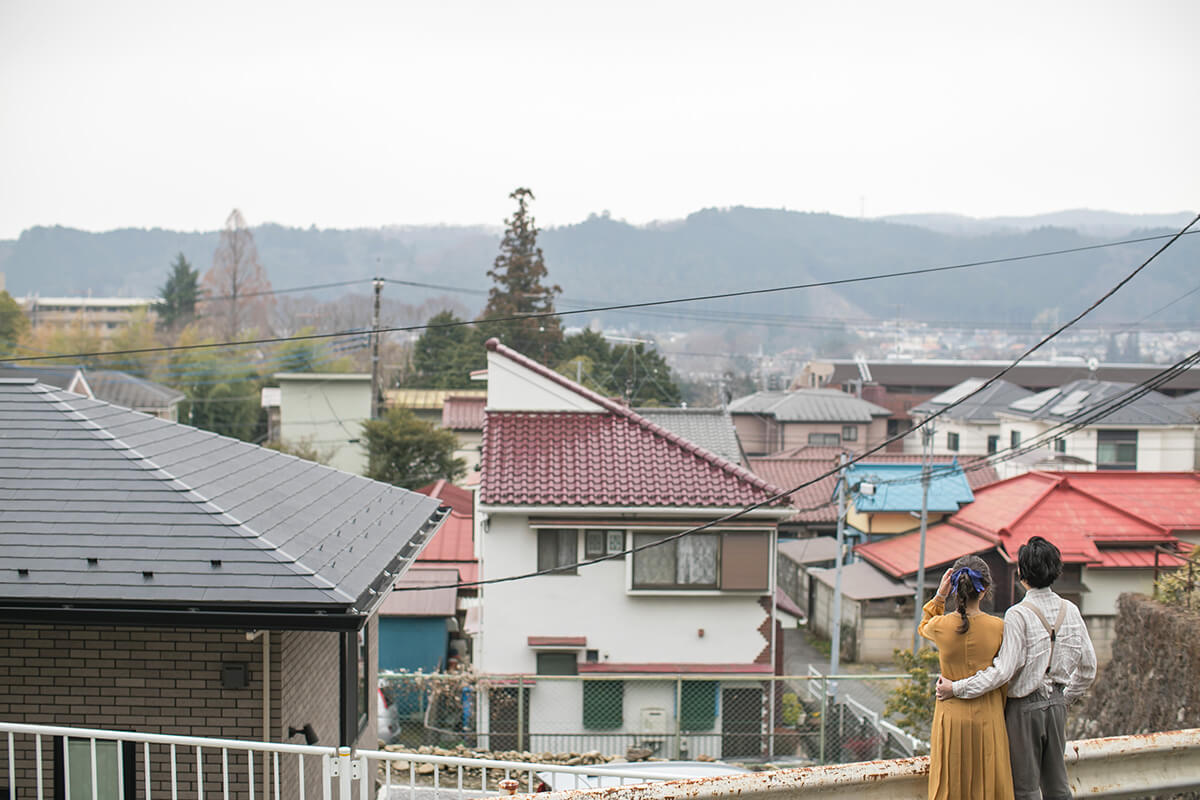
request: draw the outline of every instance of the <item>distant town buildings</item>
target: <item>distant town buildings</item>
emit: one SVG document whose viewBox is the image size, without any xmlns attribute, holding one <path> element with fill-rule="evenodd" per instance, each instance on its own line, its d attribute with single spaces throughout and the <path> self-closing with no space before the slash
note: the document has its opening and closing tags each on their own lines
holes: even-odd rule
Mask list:
<svg viewBox="0 0 1200 800">
<path fill-rule="evenodd" d="M 159 298 L 103 297 L 42 297 L 31 295 L 23 298 L 14 298 L 26 313 L 33 329 L 43 328 L 62 329 L 80 326 L 98 335 L 104 340 L 109 339 L 115 331 L 130 324 L 137 310 L 145 310 L 151 322 L 158 320 L 154 307 Z"/>
</svg>

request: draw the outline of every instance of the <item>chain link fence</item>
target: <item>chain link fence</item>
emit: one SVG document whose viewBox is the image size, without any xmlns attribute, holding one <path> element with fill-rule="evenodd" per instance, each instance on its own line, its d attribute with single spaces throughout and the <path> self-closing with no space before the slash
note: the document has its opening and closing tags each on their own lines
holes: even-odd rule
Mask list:
<svg viewBox="0 0 1200 800">
<path fill-rule="evenodd" d="M 887 698 L 909 675 L 860 675 L 824 676 L 814 672 L 810 675 L 754 677 L 672 675 L 660 676 L 441 675 L 382 673 L 379 687 L 400 716 L 400 730 L 391 743 L 409 748 L 458 746 L 520 759 L 524 753 L 561 763 L 600 763 L 616 759 L 716 760 L 753 763 L 770 762 L 812 764 L 841 763 L 916 755 L 927 751 L 927 730 L 911 734 L 884 718 Z"/>
</svg>

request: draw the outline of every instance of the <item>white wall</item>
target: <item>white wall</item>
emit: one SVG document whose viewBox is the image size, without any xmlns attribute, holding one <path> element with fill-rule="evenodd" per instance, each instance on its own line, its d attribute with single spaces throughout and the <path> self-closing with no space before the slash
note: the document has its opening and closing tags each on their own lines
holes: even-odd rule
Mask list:
<svg viewBox="0 0 1200 800">
<path fill-rule="evenodd" d="M 628 593 L 627 569 L 631 565 L 629 557 L 582 568 L 576 575 L 550 575 L 483 587 L 481 633 L 477 640 L 476 662 L 483 673 L 535 673 L 537 652 L 527 645 L 527 636 L 587 636 L 587 649 L 598 649 L 601 661 L 665 663 L 752 663 L 768 643 L 757 629 L 768 616 L 759 603 L 761 593 L 665 592 L 649 595 Z M 481 540 L 483 574 L 488 578 L 527 573 L 537 569 L 537 535 L 524 515 L 492 513 Z M 578 553 L 583 557 L 583 538 L 581 533 Z M 769 576 L 773 593 L 773 568 Z"/>
<path fill-rule="evenodd" d="M 308 378 L 280 378 L 280 438 L 285 443 L 295 443 L 308 439 L 318 451 L 334 454 L 328 464 L 337 469 L 360 475 L 366 470 L 367 461 L 365 446 L 361 443 L 351 444 L 351 439 L 362 440 L 361 423 L 370 417 L 370 375 L 315 374 Z"/>
<path fill-rule="evenodd" d="M 1192 471 L 1197 467 L 1197 426 L 1152 426 L 1139 428 L 1135 426 L 1084 427 L 1065 436 L 1065 454 L 1084 459 L 1089 463 L 1081 469 L 1094 469 L 1097 458 L 1098 429 L 1138 430 L 1137 471 Z M 1021 430 L 1023 445 L 1038 435 L 1050 430 L 1054 425 L 1043 421 L 1005 420 L 1001 426 L 1000 450 L 1005 450 L 1009 445 L 1010 430 Z M 1011 461 L 997 463 L 998 473 L 1005 478 L 1025 472 L 1028 468 Z M 1052 444 L 1048 443 L 1044 448 L 1045 453 L 1052 454 Z"/>
<path fill-rule="evenodd" d="M 602 407 L 574 391 L 513 361 L 505 356 L 489 351 L 488 356 L 488 394 L 487 407 L 491 410 L 547 411 L 605 411 Z"/>
<path fill-rule="evenodd" d="M 1117 598 L 1121 593 L 1128 592 L 1151 594 L 1153 590 L 1153 569 L 1100 569 L 1084 567 L 1082 574 L 1082 581 L 1090 590 L 1082 594 L 1080 611 L 1084 616 L 1101 615 L 1115 616 L 1117 612 Z"/>
<path fill-rule="evenodd" d="M 935 431 L 932 454 L 937 455 L 963 456 L 968 455 L 987 455 L 987 440 L 989 435 L 1000 435 L 1000 426 L 998 422 L 987 424 L 966 422 L 939 417 L 931 423 Z M 918 454 L 922 452 L 920 431 L 903 439 L 905 454 Z M 950 450 L 947 444 L 949 433 L 957 433 L 959 437 L 959 446 L 957 450 Z M 997 449 L 1004 448 L 1007 444 L 1003 441 L 997 444 Z"/>
</svg>

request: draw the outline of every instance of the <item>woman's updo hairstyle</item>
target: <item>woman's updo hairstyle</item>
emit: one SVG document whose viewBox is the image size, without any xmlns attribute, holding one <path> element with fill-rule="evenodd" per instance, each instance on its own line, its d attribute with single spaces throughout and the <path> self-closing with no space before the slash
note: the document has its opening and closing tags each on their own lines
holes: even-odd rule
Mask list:
<svg viewBox="0 0 1200 800">
<path fill-rule="evenodd" d="M 992 581 L 989 567 L 983 559 L 977 556 L 971 555 L 959 558 L 953 565 L 951 590 L 956 602 L 956 609 L 963 620 L 957 633 L 966 633 L 969 629 L 969 619 L 967 613 L 967 606 L 969 602 L 982 595 L 991 585 Z"/>
</svg>

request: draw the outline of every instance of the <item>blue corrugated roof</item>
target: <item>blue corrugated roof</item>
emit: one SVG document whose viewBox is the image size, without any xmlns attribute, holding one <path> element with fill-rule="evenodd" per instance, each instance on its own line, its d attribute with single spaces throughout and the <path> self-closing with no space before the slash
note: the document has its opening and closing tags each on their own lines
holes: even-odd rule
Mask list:
<svg viewBox="0 0 1200 800">
<path fill-rule="evenodd" d="M 901 464 L 895 463 L 875 464 L 860 461 L 847 469 L 847 483 L 851 488 L 860 483 L 869 483 L 875 486 L 875 494 L 869 495 L 858 492 L 853 499 L 855 509 L 863 513 L 920 511 L 922 491 L 920 477 L 922 468 L 920 464 Z M 955 512 L 963 504 L 972 502 L 974 498 L 964 473 L 956 460 L 950 464 L 934 464 L 932 468 L 927 507 L 930 512 Z"/>
</svg>

